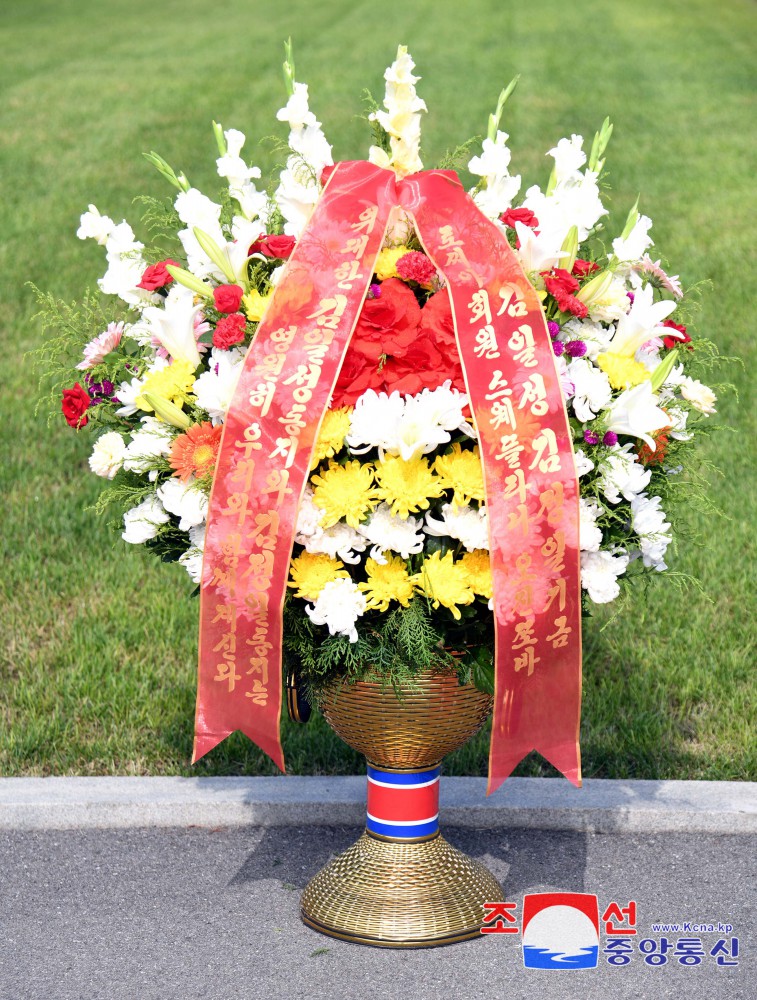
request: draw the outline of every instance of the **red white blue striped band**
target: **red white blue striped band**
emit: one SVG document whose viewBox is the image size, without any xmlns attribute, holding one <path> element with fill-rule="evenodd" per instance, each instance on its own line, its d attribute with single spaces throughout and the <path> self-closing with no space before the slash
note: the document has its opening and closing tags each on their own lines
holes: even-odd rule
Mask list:
<svg viewBox="0 0 757 1000">
<path fill-rule="evenodd" d="M 419 771 L 390 772 L 368 765 L 367 814 L 367 828 L 369 832 L 394 839 L 413 839 L 430 836 L 438 832 L 438 804 L 440 767 Z"/>
</svg>

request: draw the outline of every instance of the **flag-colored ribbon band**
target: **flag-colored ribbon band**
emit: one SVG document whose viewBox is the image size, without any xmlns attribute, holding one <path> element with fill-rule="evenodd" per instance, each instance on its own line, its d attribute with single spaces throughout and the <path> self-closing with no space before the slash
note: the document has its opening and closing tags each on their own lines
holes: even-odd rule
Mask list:
<svg viewBox="0 0 757 1000">
<path fill-rule="evenodd" d="M 440 766 L 434 769 L 415 772 L 394 772 L 384 771 L 369 765 L 367 771 L 367 817 L 366 828 L 371 833 L 398 839 L 412 839 L 431 836 L 438 832 Z"/>
<path fill-rule="evenodd" d="M 478 430 L 489 523 L 495 632 L 495 703 L 490 753 L 489 792 L 498 786 L 525 754 L 536 748 L 574 783 L 581 783 L 578 738 L 581 675 L 578 492 L 570 434 L 550 340 L 539 300 L 501 231 L 481 214 L 451 171 L 423 172 L 396 182 L 394 174 L 361 161 L 336 165 L 248 353 L 225 424 L 208 516 L 202 586 L 195 761 L 236 728 L 244 731 L 283 769 L 279 730 L 281 694 L 281 620 L 297 513 L 318 431 L 369 284 L 392 207 L 400 206 L 412 220 L 427 253 L 447 282 L 470 407 Z"/>
</svg>

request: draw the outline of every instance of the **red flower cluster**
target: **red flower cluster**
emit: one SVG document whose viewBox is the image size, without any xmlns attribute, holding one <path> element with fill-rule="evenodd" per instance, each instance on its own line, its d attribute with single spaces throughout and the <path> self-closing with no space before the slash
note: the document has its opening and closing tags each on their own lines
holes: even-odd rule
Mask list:
<svg viewBox="0 0 757 1000">
<path fill-rule="evenodd" d="M 687 329 L 685 325 L 680 325 L 667 318 L 662 325 L 675 330 L 683 336 L 677 337 L 672 335 L 663 337 L 664 346 L 669 350 L 682 345 L 691 343 L 691 338 L 687 333 Z M 687 349 L 691 350 L 694 348 L 690 347 Z"/>
<path fill-rule="evenodd" d="M 266 235 L 255 241 L 249 248 L 248 254 L 260 253 L 269 258 L 286 259 L 290 256 L 294 248 L 296 241 L 293 236 L 270 234 L 272 235 Z"/>
<path fill-rule="evenodd" d="M 380 297 L 366 300 L 336 385 L 333 404 L 335 408 L 354 404 L 358 397 L 369 388 L 378 392 L 415 394 L 426 388 L 436 388 L 448 379 L 462 392 L 464 388 L 461 363 L 457 351 L 449 295 L 443 290 L 433 295 L 422 310 L 410 288 L 398 279 L 392 278 L 382 283 Z"/>
<path fill-rule="evenodd" d="M 436 268 L 429 258 L 423 253 L 416 251 L 410 251 L 398 259 L 396 266 L 396 271 L 400 278 L 406 281 L 414 281 L 421 285 L 429 284 L 436 275 Z"/>
<path fill-rule="evenodd" d="M 167 259 L 147 267 L 143 274 L 140 283 L 136 286 L 149 291 L 153 291 L 166 286 L 173 282 L 173 278 L 166 269 L 166 265 L 181 266 L 179 263 L 171 259 Z"/>
<path fill-rule="evenodd" d="M 62 396 L 62 411 L 67 423 L 72 427 L 77 429 L 85 426 L 88 422 L 86 411 L 91 403 L 91 398 L 83 387 L 77 382 L 73 388 L 64 390 Z"/>
<path fill-rule="evenodd" d="M 580 279 L 600 269 L 598 264 L 593 262 L 577 258 L 574 263 L 572 270 L 572 274 Z"/>
<path fill-rule="evenodd" d="M 505 225 L 511 228 L 515 228 L 515 223 L 519 222 L 535 230 L 539 225 L 539 220 L 531 210 L 527 208 L 509 208 L 500 217 L 500 221 Z"/>
<path fill-rule="evenodd" d="M 225 284 L 215 288 L 213 292 L 215 306 L 218 311 L 222 313 L 236 313 L 239 308 L 244 292 L 241 286 L 234 284 Z"/>
<path fill-rule="evenodd" d="M 655 450 L 651 449 L 646 443 L 642 443 L 638 451 L 639 460 L 643 465 L 648 466 L 661 465 L 665 459 L 669 442 L 669 436 L 664 430 L 653 436 L 655 443 Z"/>
<path fill-rule="evenodd" d="M 234 313 L 219 320 L 214 331 L 212 341 L 214 347 L 226 350 L 243 341 L 246 333 L 246 317 L 241 313 Z"/>
<path fill-rule="evenodd" d="M 588 313 L 588 307 L 574 296 L 580 286 L 578 280 L 563 268 L 554 268 L 552 272 L 542 272 L 546 288 L 549 294 L 553 296 L 562 312 L 568 312 L 580 318 L 585 317 Z"/>
</svg>

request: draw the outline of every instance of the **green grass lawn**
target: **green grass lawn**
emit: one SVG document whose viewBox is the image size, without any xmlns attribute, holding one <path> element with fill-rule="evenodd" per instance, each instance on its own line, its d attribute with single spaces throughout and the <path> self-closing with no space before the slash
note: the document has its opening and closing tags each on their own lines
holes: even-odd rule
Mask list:
<svg viewBox="0 0 757 1000">
<path fill-rule="evenodd" d="M 6 0 L 0 13 L 3 42 L 0 153 L 4 186 L 0 207 L 2 336 L 0 489 L 4 504 L 0 622 L 0 774 L 269 774 L 276 770 L 250 742 L 236 734 L 190 769 L 198 607 L 183 569 L 163 566 L 137 548 L 125 545 L 85 508 L 101 485 L 87 470 L 91 439 L 34 413 L 38 389 L 24 352 L 42 344 L 27 280 L 71 300 L 93 284 L 105 266 L 98 247 L 75 239 L 79 215 L 91 201 L 112 218 L 139 221 L 134 195 L 170 193 L 140 153 L 155 148 L 209 195 L 216 192 L 212 119 L 246 131 L 249 141 L 278 133 L 275 111 L 283 103 L 282 40 L 293 36 L 298 77 L 310 85 L 312 104 L 340 158 L 364 157 L 370 138 L 358 116 L 362 87 L 383 95 L 382 73 L 400 42 L 408 44 L 423 77 L 419 90 L 428 104 L 423 160 L 429 165 L 472 134 L 482 133 L 501 87 L 519 72 L 521 84 L 505 110 L 515 166 L 529 183 L 547 181 L 546 151 L 564 134 L 591 136 L 606 114 L 616 123 L 607 161 L 614 206 L 609 232 L 616 233 L 637 194 L 653 221 L 656 246 L 687 284 L 710 279 L 696 331 L 746 362 L 723 377 L 740 384 L 741 400 L 722 392 L 718 420 L 732 429 L 707 440 L 699 453 L 723 468 L 711 491 L 725 516 L 692 515 L 701 543 L 682 542 L 669 563 L 702 579 L 704 591 L 680 592 L 663 577 L 637 592 L 618 618 L 602 612 L 585 627 L 583 741 L 584 774 L 605 777 L 747 779 L 757 778 L 754 731 L 755 470 L 755 412 L 750 385 L 756 350 L 750 308 L 754 234 L 753 46 L 757 17 L 749 0 L 721 0 L 715 17 L 710 0 L 596 0 L 591 4 L 478 0 L 462 8 L 449 0 L 252 3 L 247 0 L 166 0 L 158 5 L 141 0 Z M 361 763 L 319 720 L 306 727 L 284 726 L 285 750 L 292 773 L 354 773 Z M 448 761 L 452 773 L 485 773 L 486 733 Z M 517 773 L 555 773 L 533 757 Z M 256 160 L 265 168 L 273 163 L 270 143 Z"/>
</svg>

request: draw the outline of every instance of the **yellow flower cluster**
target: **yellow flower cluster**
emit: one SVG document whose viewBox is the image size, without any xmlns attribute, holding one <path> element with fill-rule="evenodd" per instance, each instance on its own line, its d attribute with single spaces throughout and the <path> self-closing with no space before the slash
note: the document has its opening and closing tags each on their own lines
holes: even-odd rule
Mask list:
<svg viewBox="0 0 757 1000">
<path fill-rule="evenodd" d="M 344 518 L 350 527 L 357 528 L 367 513 L 375 507 L 379 500 L 378 492 L 373 485 L 373 468 L 371 464 L 352 460 L 343 465 L 330 461 L 328 470 L 311 477 L 310 481 L 314 486 L 313 503 L 325 512 L 321 520 L 321 527 L 328 528 Z"/>
<path fill-rule="evenodd" d="M 379 253 L 374 270 L 377 277 L 381 281 L 397 276 L 396 264 L 400 258 L 410 251 L 406 245 L 402 245 L 397 247 L 385 248 Z"/>
<path fill-rule="evenodd" d="M 350 418 L 353 408 L 349 406 L 334 410 L 327 410 L 324 416 L 317 441 L 315 445 L 311 462 L 311 471 L 326 458 L 331 458 L 343 448 L 345 437 L 350 427 Z"/>
<path fill-rule="evenodd" d="M 406 519 L 410 513 L 429 508 L 429 500 L 441 496 L 444 488 L 442 482 L 433 472 L 426 458 L 419 457 L 406 461 L 397 456 L 387 456 L 376 466 L 377 496 L 389 504 L 393 515 Z"/>
<path fill-rule="evenodd" d="M 637 385 L 650 378 L 651 374 L 645 366 L 633 358 L 611 352 L 607 352 L 597 355 L 596 363 L 607 375 L 611 386 L 615 389 L 626 389 Z"/>
<path fill-rule="evenodd" d="M 444 488 L 454 490 L 453 503 L 457 505 L 468 505 L 473 499 L 484 503 L 485 497 L 483 475 L 479 449 L 477 445 L 473 450 L 463 450 L 459 443 L 454 443 L 450 453 L 436 457 L 434 468 L 439 477 Z"/>
<path fill-rule="evenodd" d="M 194 398 L 190 391 L 195 380 L 195 371 L 192 365 L 187 361 L 175 360 L 172 364 L 168 365 L 161 369 L 149 373 L 143 385 L 140 395 L 135 398 L 135 405 L 143 411 L 150 412 L 155 408 L 144 399 L 144 392 L 167 400 L 180 408 Z"/>
<path fill-rule="evenodd" d="M 391 600 L 396 600 L 404 607 L 408 606 L 414 592 L 413 581 L 409 575 L 404 561 L 398 557 L 392 557 L 383 565 L 370 558 L 366 561 L 366 569 L 368 581 L 358 584 L 359 589 L 366 594 L 366 610 L 374 610 L 387 611 Z"/>
<path fill-rule="evenodd" d="M 315 601 L 327 583 L 340 578 L 348 578 L 349 575 L 342 562 L 325 554 L 304 553 L 290 562 L 290 579 L 287 586 L 295 589 L 295 596 L 306 600 Z"/>
</svg>

